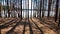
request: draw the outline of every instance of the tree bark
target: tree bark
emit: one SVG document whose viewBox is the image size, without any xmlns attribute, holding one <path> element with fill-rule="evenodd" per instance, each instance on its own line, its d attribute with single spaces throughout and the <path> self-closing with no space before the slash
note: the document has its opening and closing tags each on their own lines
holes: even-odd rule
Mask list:
<svg viewBox="0 0 60 34">
<path fill-rule="evenodd" d="M 59 15 L 59 19 L 58 28 L 60 25 L 60 12 Z"/>
<path fill-rule="evenodd" d="M 1 2 L 0 4 L 0 18 L 1 16 Z"/>
<path fill-rule="evenodd" d="M 10 17 L 9 7 L 9 3 L 8 0 L 7 1 L 7 5 L 8 17 Z"/>
<path fill-rule="evenodd" d="M 49 18 L 51 7 L 52 0 L 49 0 L 48 3 L 48 18 Z"/>
<path fill-rule="evenodd" d="M 0 8 L 0 18 L 1 16 L 1 6 Z"/>
<path fill-rule="evenodd" d="M 22 18 L 22 0 L 21 1 L 21 20 Z"/>
<path fill-rule="evenodd" d="M 42 13 L 42 17 L 44 17 L 44 0 L 43 1 L 42 7 L 43 5 Z"/>
<path fill-rule="evenodd" d="M 56 5 L 55 9 L 56 7 L 55 14 L 55 23 L 57 21 L 58 13 L 58 12 L 59 0 L 56 0 Z"/>
<path fill-rule="evenodd" d="M 1 28 L 0 30 L 0 34 L 1 34 Z"/>
<path fill-rule="evenodd" d="M 42 4 L 42 0 L 40 2 L 40 11 L 39 15 L 40 13 L 40 19 L 41 17 L 41 10 Z"/>
</svg>

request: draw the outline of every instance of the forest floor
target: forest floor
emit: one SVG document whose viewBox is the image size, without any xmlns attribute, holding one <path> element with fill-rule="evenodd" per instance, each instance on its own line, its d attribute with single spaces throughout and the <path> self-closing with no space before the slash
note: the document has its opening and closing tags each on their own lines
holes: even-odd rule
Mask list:
<svg viewBox="0 0 60 34">
<path fill-rule="evenodd" d="M 19 18 L 0 18 L 0 34 L 60 34 L 59 31 L 60 33 L 60 28 L 57 28 L 58 21 L 56 22 L 55 23 L 53 18 L 50 19 L 49 17 L 49 19 L 45 18 L 40 19 L 36 18 L 32 18 L 28 19 L 24 18 L 22 20 Z"/>
</svg>

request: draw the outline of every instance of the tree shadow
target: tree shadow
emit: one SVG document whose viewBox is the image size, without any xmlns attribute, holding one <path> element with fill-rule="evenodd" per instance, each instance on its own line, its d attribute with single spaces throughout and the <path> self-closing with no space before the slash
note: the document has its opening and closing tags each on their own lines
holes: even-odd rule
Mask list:
<svg viewBox="0 0 60 34">
<path fill-rule="evenodd" d="M 44 24 L 51 25 L 51 27 L 56 28 L 56 25 L 50 21 L 49 22 L 45 20 L 41 19 L 40 21 L 44 22 L 42 23 Z M 47 22 L 48 22 L 48 23 L 47 24 Z"/>
<path fill-rule="evenodd" d="M 29 25 L 30 34 L 34 34 L 32 28 L 30 21 L 29 22 L 28 21 Z"/>
<path fill-rule="evenodd" d="M 5 33 L 7 34 L 11 34 L 16 33 L 14 34 L 18 33 L 14 31 L 16 27 L 20 25 L 24 25 L 24 28 L 22 29 L 24 29 L 22 34 L 25 34 L 25 29 L 26 25 L 29 25 L 28 21 L 27 23 L 25 19 L 25 21 L 22 21 L 22 19 L 18 22 L 15 23 L 17 24 L 12 27 L 14 28 L 12 28 L 7 32 Z"/>
<path fill-rule="evenodd" d="M 4 24 L 0 25 L 0 29 L 6 28 L 10 26 L 8 25 L 12 24 L 10 23 L 16 19 L 14 19 Z"/>
<path fill-rule="evenodd" d="M 52 22 L 46 23 L 48 22 L 44 22 L 47 20 L 40 19 L 40 23 L 44 25 L 55 32 L 58 32 L 56 30 L 56 26 L 52 25 L 54 24 L 48 24 Z"/>
<path fill-rule="evenodd" d="M 37 27 L 39 26 L 35 23 L 37 22 L 35 22 L 31 19 L 33 23 L 34 23 L 37 28 L 37 30 L 38 28 L 41 33 L 41 34 L 45 34 L 44 33 L 40 27 Z"/>
<path fill-rule="evenodd" d="M 57 25 L 56 27 L 56 24 L 51 21 L 47 21 L 44 19 L 39 19 L 38 17 L 39 22 L 44 25 L 46 24 L 51 27 L 56 29 Z"/>
<path fill-rule="evenodd" d="M 25 27 L 28 26 L 29 26 L 30 34 L 33 34 L 33 32 L 30 21 L 26 22 L 25 20 L 24 24 L 23 33 L 21 34 L 25 34 Z"/>
<path fill-rule="evenodd" d="M 0 26 L 0 34 L 1 34 L 1 29 L 3 29 L 9 27 L 10 24 L 13 24 L 10 22 L 14 22 L 12 21 L 16 22 L 14 20 L 16 19 L 13 19 L 1 25 Z"/>
<path fill-rule="evenodd" d="M 22 34 L 26 34 L 25 33 L 26 22 L 22 22 L 24 23 L 24 26 Z"/>
<path fill-rule="evenodd" d="M 21 21 L 21 20 L 15 23 L 17 24 L 12 27 L 14 28 L 12 28 L 7 32 L 5 33 L 8 34 L 13 34 L 13 33 L 17 34 L 18 33 L 14 32 L 14 29 L 18 26 Z"/>
<path fill-rule="evenodd" d="M 51 22 L 48 18 L 48 22 L 47 19 L 41 18 L 42 19 L 36 18 L 40 21 L 39 22 L 41 21 L 44 22 L 44 23 L 52 26 L 52 27 L 57 25 L 52 21 Z"/>
</svg>

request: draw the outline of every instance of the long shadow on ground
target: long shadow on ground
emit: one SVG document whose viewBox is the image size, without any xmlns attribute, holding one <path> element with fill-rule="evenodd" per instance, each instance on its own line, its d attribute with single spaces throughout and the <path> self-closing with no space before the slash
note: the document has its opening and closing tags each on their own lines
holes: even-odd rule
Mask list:
<svg viewBox="0 0 60 34">
<path fill-rule="evenodd" d="M 57 29 L 55 25 L 52 25 L 54 24 L 51 22 L 47 23 L 45 19 L 39 19 L 40 21 L 39 22 L 47 27 L 57 33 L 56 29 L 57 31 Z M 48 23 L 52 23 L 53 24 L 50 24 Z"/>
<path fill-rule="evenodd" d="M 15 23 L 17 24 L 12 27 L 14 28 L 12 28 L 7 32 L 5 33 L 8 34 L 16 34 L 18 33 L 14 32 L 14 29 L 18 26 L 21 21 L 21 20 Z"/>
<path fill-rule="evenodd" d="M 14 19 L 4 24 L 0 25 L 0 29 L 2 29 L 8 27 L 9 24 L 12 24 L 10 23 L 16 19 Z"/>
<path fill-rule="evenodd" d="M 25 32 L 26 22 L 22 22 L 24 23 L 23 33 L 21 34 L 25 34 Z"/>
<path fill-rule="evenodd" d="M 12 28 L 7 32 L 5 33 L 8 34 L 17 34 L 17 32 L 14 32 L 15 28 L 20 25 L 24 25 L 24 28 L 22 29 L 24 29 L 22 34 L 25 34 L 25 29 L 26 25 L 29 25 L 29 23 L 25 21 L 19 20 L 21 21 L 15 23 L 17 24 L 12 27 L 14 28 Z"/>
<path fill-rule="evenodd" d="M 16 19 L 14 19 L 10 21 L 1 25 L 0 26 L 0 34 L 1 34 L 1 29 L 9 27 L 10 24 L 12 24 L 10 23 Z"/>
<path fill-rule="evenodd" d="M 41 34 L 45 34 L 44 33 L 40 27 L 37 27 L 39 26 L 35 23 L 37 22 L 35 22 L 31 19 L 33 23 L 34 23 L 37 28 L 37 30 L 38 28 L 41 33 Z"/>
<path fill-rule="evenodd" d="M 47 23 L 45 22 L 46 20 L 41 19 L 40 21 L 42 22 L 40 22 L 42 24 L 48 27 L 49 29 L 53 30 L 55 32 L 57 31 L 53 29 L 56 29 L 56 26 L 54 26 L 53 24 L 48 24 L 52 22 Z M 44 24 L 47 24 L 47 25 Z M 48 26 L 47 26 L 48 25 Z"/>
<path fill-rule="evenodd" d="M 24 26 L 23 33 L 21 34 L 25 34 L 25 27 L 28 26 L 29 26 L 30 34 L 33 34 L 33 32 L 30 21 L 26 22 L 27 21 L 24 22 Z M 28 25 L 27 26 L 27 24 L 28 24 Z"/>
<path fill-rule="evenodd" d="M 30 21 L 27 22 L 29 22 L 30 34 L 34 34 L 32 28 Z"/>
</svg>

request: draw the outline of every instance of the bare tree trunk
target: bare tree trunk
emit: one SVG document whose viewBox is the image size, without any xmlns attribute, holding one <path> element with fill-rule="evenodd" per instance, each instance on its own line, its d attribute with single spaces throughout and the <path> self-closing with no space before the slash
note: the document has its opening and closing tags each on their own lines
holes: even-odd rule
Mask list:
<svg viewBox="0 0 60 34">
<path fill-rule="evenodd" d="M 10 17 L 9 7 L 9 3 L 8 0 L 7 1 L 7 5 L 8 17 Z"/>
<path fill-rule="evenodd" d="M 28 1 L 28 23 L 29 21 L 29 0 Z"/>
<path fill-rule="evenodd" d="M 21 1 L 21 20 L 22 18 L 22 0 Z"/>
<path fill-rule="evenodd" d="M 60 25 L 60 12 L 59 15 L 59 19 L 58 28 Z"/>
<path fill-rule="evenodd" d="M 58 12 L 59 0 L 56 0 L 56 5 L 55 9 L 56 7 L 55 14 L 55 23 L 57 21 L 58 13 Z"/>
<path fill-rule="evenodd" d="M 42 4 L 42 0 L 40 2 L 40 19 L 41 17 L 41 10 Z"/>
<path fill-rule="evenodd" d="M 1 34 L 1 28 L 0 30 L 0 34 Z"/>
<path fill-rule="evenodd" d="M 1 2 L 0 4 L 0 18 L 1 16 Z"/>
<path fill-rule="evenodd" d="M 50 14 L 51 6 L 52 0 L 49 0 L 48 3 L 48 18 Z"/>
<path fill-rule="evenodd" d="M 42 17 L 44 17 L 44 0 L 43 1 L 42 7 L 43 7 L 42 13 Z"/>
<path fill-rule="evenodd" d="M 1 6 L 0 8 L 0 18 L 1 16 Z"/>
<path fill-rule="evenodd" d="M 32 18 L 32 0 L 31 1 L 31 20 Z"/>
</svg>

